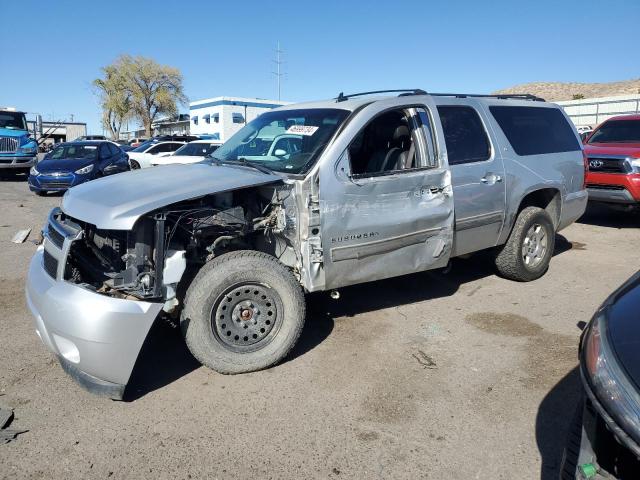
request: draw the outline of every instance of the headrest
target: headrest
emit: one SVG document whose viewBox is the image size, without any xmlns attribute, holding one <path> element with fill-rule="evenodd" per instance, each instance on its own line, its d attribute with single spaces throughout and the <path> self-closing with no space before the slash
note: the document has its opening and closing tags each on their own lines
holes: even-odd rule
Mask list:
<svg viewBox="0 0 640 480">
<path fill-rule="evenodd" d="M 393 140 L 399 140 L 407 137 L 410 135 L 408 127 L 404 125 L 400 125 L 395 128 L 393 135 Z"/>
</svg>

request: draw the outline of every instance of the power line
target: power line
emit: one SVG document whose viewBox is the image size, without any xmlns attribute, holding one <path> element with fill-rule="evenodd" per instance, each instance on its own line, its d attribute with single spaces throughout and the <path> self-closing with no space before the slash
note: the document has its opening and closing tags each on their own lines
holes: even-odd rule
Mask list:
<svg viewBox="0 0 640 480">
<path fill-rule="evenodd" d="M 282 100 L 281 99 L 281 82 L 282 78 L 286 75 L 283 71 L 282 67 L 285 63 L 282 59 L 282 55 L 284 52 L 280 47 L 280 43 L 278 40 L 276 51 L 275 49 L 276 55 L 276 59 L 271 61 L 276 64 L 276 71 L 271 73 L 276 76 L 277 82 L 278 101 Z"/>
</svg>

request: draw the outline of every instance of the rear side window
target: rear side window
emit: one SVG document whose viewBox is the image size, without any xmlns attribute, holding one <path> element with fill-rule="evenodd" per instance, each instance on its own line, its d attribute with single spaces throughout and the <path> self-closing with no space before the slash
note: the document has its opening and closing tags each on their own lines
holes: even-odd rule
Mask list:
<svg viewBox="0 0 640 480">
<path fill-rule="evenodd" d="M 491 155 L 491 150 L 489 141 L 482 123 L 478 114 L 472 107 L 464 106 L 437 106 L 438 111 L 441 121 L 447 149 L 449 164 L 453 165 L 483 161 L 489 159 Z"/>
<path fill-rule="evenodd" d="M 554 108 L 503 106 L 490 106 L 490 111 L 496 120 L 517 155 L 522 156 L 573 151 L 578 151 L 581 147 L 572 129 L 559 109 Z"/>
</svg>

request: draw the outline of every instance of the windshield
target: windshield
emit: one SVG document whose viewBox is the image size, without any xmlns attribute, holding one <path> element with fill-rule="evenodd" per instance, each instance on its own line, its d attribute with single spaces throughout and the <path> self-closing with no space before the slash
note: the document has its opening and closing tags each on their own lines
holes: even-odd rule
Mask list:
<svg viewBox="0 0 640 480">
<path fill-rule="evenodd" d="M 135 152 L 139 152 L 143 153 L 144 152 L 150 147 L 156 143 L 157 143 L 157 141 L 149 140 L 147 140 L 131 151 Z"/>
<path fill-rule="evenodd" d="M 265 112 L 239 131 L 210 156 L 214 159 L 224 161 L 246 160 L 259 163 L 275 171 L 296 174 L 303 173 L 314 163 L 339 127 L 350 113 L 346 110 L 334 109 L 299 109 Z"/>
<path fill-rule="evenodd" d="M 596 143 L 640 143 L 640 120 L 613 120 L 605 122 L 600 128 L 598 128 L 588 141 L 589 144 Z"/>
<path fill-rule="evenodd" d="M 26 119 L 24 113 L 20 112 L 10 112 L 2 111 L 0 114 L 0 128 L 4 128 L 16 130 L 27 130 Z"/>
<path fill-rule="evenodd" d="M 219 146 L 219 144 L 207 143 L 192 143 L 186 144 L 175 151 L 174 155 L 179 156 L 207 156 L 214 152 Z"/>
<path fill-rule="evenodd" d="M 65 145 L 56 147 L 48 156 L 49 159 L 82 159 L 93 160 L 97 158 L 98 146 L 94 145 Z"/>
</svg>

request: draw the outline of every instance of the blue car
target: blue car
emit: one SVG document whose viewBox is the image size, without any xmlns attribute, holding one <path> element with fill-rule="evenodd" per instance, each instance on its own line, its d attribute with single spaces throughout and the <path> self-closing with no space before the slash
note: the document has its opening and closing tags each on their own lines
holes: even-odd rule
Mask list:
<svg viewBox="0 0 640 480">
<path fill-rule="evenodd" d="M 64 191 L 76 185 L 104 176 L 129 170 L 128 155 L 116 145 L 107 141 L 81 141 L 60 144 L 44 157 L 44 159 L 31 168 L 28 182 L 30 190 L 41 196 L 50 191 Z"/>
</svg>

